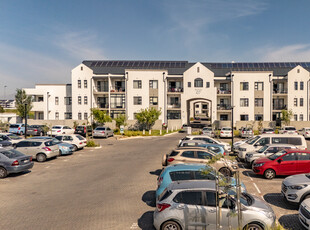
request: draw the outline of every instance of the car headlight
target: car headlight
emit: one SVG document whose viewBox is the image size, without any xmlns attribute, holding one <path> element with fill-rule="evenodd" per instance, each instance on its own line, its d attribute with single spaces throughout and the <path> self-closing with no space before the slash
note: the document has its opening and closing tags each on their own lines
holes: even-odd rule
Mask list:
<svg viewBox="0 0 310 230">
<path fill-rule="evenodd" d="M 262 211 L 261 211 L 267 218 L 274 219 L 275 217 L 275 216 L 274 212 Z"/>
<path fill-rule="evenodd" d="M 240 151 L 246 151 L 246 148 L 239 148 Z"/>
<path fill-rule="evenodd" d="M 64 146 L 63 145 L 62 149 L 66 150 L 70 149 L 68 147 Z"/>
<path fill-rule="evenodd" d="M 308 186 L 305 184 L 303 185 L 296 185 L 288 186 L 289 189 L 296 190 L 300 190 Z"/>
<path fill-rule="evenodd" d="M 255 167 L 260 167 L 264 165 L 266 163 L 258 163 L 260 164 L 255 164 Z"/>
<path fill-rule="evenodd" d="M 246 154 L 247 156 L 251 158 L 252 156 L 253 158 L 253 154 Z"/>
</svg>

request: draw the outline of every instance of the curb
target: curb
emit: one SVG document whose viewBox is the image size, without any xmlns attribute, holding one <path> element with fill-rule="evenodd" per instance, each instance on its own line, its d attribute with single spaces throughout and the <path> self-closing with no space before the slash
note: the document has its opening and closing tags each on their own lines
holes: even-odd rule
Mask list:
<svg viewBox="0 0 310 230">
<path fill-rule="evenodd" d="M 142 136 L 126 137 L 116 137 L 117 140 L 121 140 L 136 139 L 152 138 L 163 137 L 173 135 L 178 133 L 179 132 L 175 132 L 167 134 L 160 136 Z"/>
<path fill-rule="evenodd" d="M 101 149 L 103 147 L 101 145 L 97 147 L 86 147 L 85 145 L 84 149 L 89 149 L 87 150 L 96 149 Z"/>
</svg>

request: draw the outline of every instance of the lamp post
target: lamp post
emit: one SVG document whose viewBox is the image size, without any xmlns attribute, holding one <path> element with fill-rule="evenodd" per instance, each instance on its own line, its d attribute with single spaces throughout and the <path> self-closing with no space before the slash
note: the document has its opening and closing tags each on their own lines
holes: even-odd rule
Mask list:
<svg viewBox="0 0 310 230">
<path fill-rule="evenodd" d="M 49 97 L 49 92 L 47 92 L 47 100 L 46 98 L 47 102 L 47 120 L 49 120 L 49 99 L 48 101 Z"/>
<path fill-rule="evenodd" d="M 28 116 L 27 107 L 27 103 L 24 104 L 25 112 L 24 110 L 25 122 L 25 133 L 24 134 L 26 140 L 27 137 L 27 114 Z"/>
<path fill-rule="evenodd" d="M 234 107 L 233 98 L 234 100 L 233 95 L 234 89 L 233 84 L 233 80 L 234 74 L 230 73 L 231 79 L 231 107 L 230 105 L 231 113 L 231 121 L 232 137 L 232 145 L 231 150 L 233 154 L 234 152 Z"/>
</svg>

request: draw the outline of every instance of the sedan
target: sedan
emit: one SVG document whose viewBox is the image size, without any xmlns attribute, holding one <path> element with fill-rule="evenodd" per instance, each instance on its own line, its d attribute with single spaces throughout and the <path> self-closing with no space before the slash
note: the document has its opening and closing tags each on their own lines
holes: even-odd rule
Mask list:
<svg viewBox="0 0 310 230">
<path fill-rule="evenodd" d="M 59 149 L 59 155 L 68 155 L 73 154 L 74 148 L 75 147 L 71 144 L 67 143 L 61 141 L 56 138 L 53 138 L 44 136 L 42 137 L 38 137 L 28 138 L 31 139 L 50 139 L 54 142 L 53 143 L 58 145 Z"/>
<path fill-rule="evenodd" d="M 102 137 L 107 138 L 111 136 L 115 136 L 114 135 L 113 129 L 112 131 L 109 127 L 102 126 L 104 127 L 98 127 L 93 131 L 93 135 L 94 139 L 96 137 Z"/>
<path fill-rule="evenodd" d="M 32 168 L 34 163 L 32 161 L 32 157 L 30 156 L 25 155 L 18 151 L 13 149 L 8 150 L 4 149 L 0 149 L 0 178 L 4 178 L 8 175 L 13 173 L 17 173 L 21 172 L 26 171 Z"/>
</svg>

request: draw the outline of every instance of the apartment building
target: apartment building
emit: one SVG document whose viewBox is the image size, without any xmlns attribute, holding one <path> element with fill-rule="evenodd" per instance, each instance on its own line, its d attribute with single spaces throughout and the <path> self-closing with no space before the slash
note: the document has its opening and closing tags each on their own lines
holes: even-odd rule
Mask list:
<svg viewBox="0 0 310 230">
<path fill-rule="evenodd" d="M 212 122 L 216 120 L 225 121 L 232 120 L 232 110 L 234 121 L 273 121 L 279 118 L 282 109 L 292 109 L 294 116 L 292 120 L 301 121 L 309 121 L 309 95 L 310 63 L 305 62 L 273 63 L 192 63 L 185 61 L 97 61 L 84 61 L 72 70 L 71 79 L 72 106 L 67 112 L 65 108 L 61 113 L 71 113 L 73 120 L 90 119 L 90 108 L 98 108 L 107 112 L 112 118 L 125 113 L 129 120 L 134 120 L 136 115 L 142 108 L 153 107 L 162 111 L 160 118 L 165 123 L 181 124 L 188 123 L 191 118 L 197 116 L 204 116 L 209 118 Z M 48 119 L 54 119 L 55 107 L 50 106 Z"/>
</svg>

